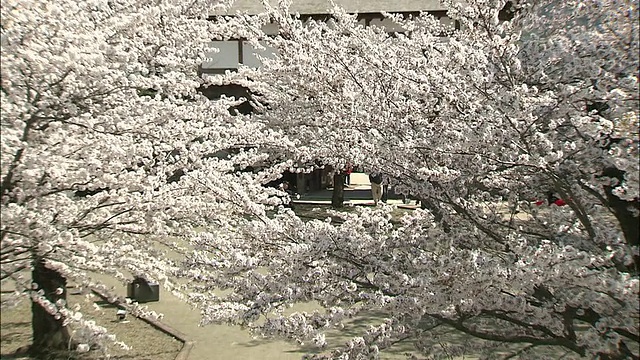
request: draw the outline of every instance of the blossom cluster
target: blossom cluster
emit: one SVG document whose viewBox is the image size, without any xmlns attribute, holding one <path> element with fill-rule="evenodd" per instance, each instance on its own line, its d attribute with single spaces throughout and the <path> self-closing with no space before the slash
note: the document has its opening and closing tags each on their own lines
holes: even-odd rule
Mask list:
<svg viewBox="0 0 640 360">
<path fill-rule="evenodd" d="M 262 105 L 253 118 L 287 135 L 296 145 L 292 155 L 300 164 L 313 160 L 340 168 L 346 163 L 357 164 L 366 172 L 382 172 L 394 191 L 420 199 L 426 210 L 413 212 L 398 223 L 385 208 L 345 215 L 343 224 L 301 220 L 286 210 L 275 217 L 220 231 L 211 228 L 191 240 L 198 250 L 186 261 L 195 280 L 193 300 L 203 308 L 204 322 L 220 321 L 246 325 L 259 334 L 309 341 L 354 315 L 379 312 L 391 323 L 371 336 L 363 334 L 332 354 L 337 358 L 368 358 L 408 335 L 422 342 L 430 336 L 423 323 L 437 322 L 482 340 L 529 345 L 524 354 L 542 346 L 560 347 L 581 356 L 622 358 L 638 356 L 638 227 L 639 204 L 638 71 L 639 67 L 638 4 L 633 1 L 512 1 L 512 20 L 500 20 L 506 1 L 477 0 L 461 2 L 444 1 L 459 29 L 449 29 L 428 13 L 411 19 L 388 15 L 403 31 L 389 34 L 385 28 L 359 25 L 356 17 L 334 8 L 331 22 L 304 20 L 288 15 L 286 8 L 268 8 L 268 16 L 227 18 L 228 30 L 273 48 L 276 56 L 263 58 L 260 69 L 245 67 L 218 80 L 248 87 Z M 319 311 L 288 313 L 286 308 L 302 303 L 319 303 Z M 278 36 L 259 31 L 270 20 L 279 26 Z M 548 196 L 559 196 L 567 206 L 545 205 Z M 226 289 L 228 296 L 214 296 L 215 289 Z M 482 345 L 479 352 L 494 348 Z"/>
</svg>

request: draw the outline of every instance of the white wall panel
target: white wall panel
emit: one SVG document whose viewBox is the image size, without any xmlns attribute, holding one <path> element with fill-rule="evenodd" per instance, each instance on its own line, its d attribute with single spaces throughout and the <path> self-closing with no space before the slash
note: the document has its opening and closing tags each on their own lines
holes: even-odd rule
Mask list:
<svg viewBox="0 0 640 360">
<path fill-rule="evenodd" d="M 259 50 L 255 49 L 248 43 L 244 42 L 243 45 L 244 64 L 250 67 L 256 67 L 254 68 L 260 67 L 261 63 L 256 54 L 263 57 L 269 58 L 273 57 L 275 53 L 273 48 L 266 46 L 264 42 L 259 42 L 266 48 L 263 50 Z"/>
<path fill-rule="evenodd" d="M 215 53 L 207 53 L 207 57 L 209 61 L 203 62 L 202 67 L 204 69 L 222 69 L 237 68 L 239 61 L 239 45 L 238 41 L 213 41 L 207 46 L 219 49 L 219 52 Z"/>
</svg>

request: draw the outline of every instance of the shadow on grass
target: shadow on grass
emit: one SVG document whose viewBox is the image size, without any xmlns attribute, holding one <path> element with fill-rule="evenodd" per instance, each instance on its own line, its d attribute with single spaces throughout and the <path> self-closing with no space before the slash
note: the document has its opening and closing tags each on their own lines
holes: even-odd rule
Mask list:
<svg viewBox="0 0 640 360">
<path fill-rule="evenodd" d="M 0 336 L 0 342 L 2 343 L 3 351 L 0 355 L 0 359 L 18 359 L 29 358 L 27 357 L 28 346 L 23 345 L 31 342 L 31 335 L 32 331 L 30 322 L 20 321 L 7 321 L 2 324 L 2 330 Z"/>
<path fill-rule="evenodd" d="M 103 353 L 98 350 L 94 350 L 87 353 L 79 353 L 72 351 L 56 351 L 46 355 L 45 354 L 43 359 L 48 360 L 93 360 L 104 359 Z M 154 360 L 158 358 L 158 356 L 166 354 L 166 352 L 160 351 L 153 351 L 153 349 L 149 349 L 144 355 L 136 354 L 121 354 L 114 356 L 110 356 L 109 359 L 116 360 L 125 360 L 129 359 L 134 360 Z M 5 354 L 5 353 L 0 354 L 0 359 L 22 359 L 20 360 L 33 359 L 29 354 L 29 346 L 24 346 L 14 352 Z"/>
<path fill-rule="evenodd" d="M 2 325 L 3 330 L 2 334 L 2 338 L 4 338 L 5 334 L 4 330 L 8 330 L 16 328 L 25 327 L 26 327 L 30 328 L 31 324 L 30 322 L 26 322 L 17 321 L 13 322 L 8 322 Z"/>
<path fill-rule="evenodd" d="M 432 358 L 456 359 L 476 359 L 484 355 L 488 355 L 490 359 L 504 359 L 529 347 L 529 343 L 510 343 L 487 341 L 471 336 L 445 325 L 441 325 L 428 330 L 424 327 L 425 333 L 419 338 L 410 338 L 394 343 L 390 347 L 381 350 L 380 359 L 391 360 L 407 359 L 412 356 Z M 363 314 L 345 323 L 345 327 L 341 329 L 330 329 L 325 332 L 327 347 L 320 348 L 311 344 L 304 344 L 293 350 L 284 350 L 289 354 L 300 354 L 301 359 L 304 355 L 311 357 L 315 355 L 330 356 L 332 352 L 345 346 L 352 338 L 361 336 L 366 333 L 369 327 L 381 324 L 385 318 L 384 313 L 373 312 Z M 527 355 L 542 359 L 579 359 L 576 355 L 564 348 L 549 346 L 539 346 L 528 351 Z M 268 343 L 271 339 L 258 339 L 238 345 L 252 347 Z"/>
<path fill-rule="evenodd" d="M 94 301 L 96 302 L 94 303 L 102 308 L 107 309 L 111 308 L 115 309 L 120 308 L 116 305 L 112 304 L 107 301 L 103 300 Z"/>
<path fill-rule="evenodd" d="M 26 352 L 27 351 L 25 351 L 20 353 L 6 354 L 0 354 L 0 359 L 20 359 L 22 360 L 31 359 Z"/>
</svg>

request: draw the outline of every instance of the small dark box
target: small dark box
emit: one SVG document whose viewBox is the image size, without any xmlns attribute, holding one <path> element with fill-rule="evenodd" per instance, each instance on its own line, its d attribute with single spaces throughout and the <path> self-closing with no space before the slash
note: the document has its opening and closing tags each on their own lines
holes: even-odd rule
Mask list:
<svg viewBox="0 0 640 360">
<path fill-rule="evenodd" d="M 148 302 L 159 301 L 159 285 L 156 283 L 150 283 L 145 279 L 140 277 L 136 277 L 132 282 L 127 285 L 127 297 L 132 299 L 140 303 Z"/>
</svg>

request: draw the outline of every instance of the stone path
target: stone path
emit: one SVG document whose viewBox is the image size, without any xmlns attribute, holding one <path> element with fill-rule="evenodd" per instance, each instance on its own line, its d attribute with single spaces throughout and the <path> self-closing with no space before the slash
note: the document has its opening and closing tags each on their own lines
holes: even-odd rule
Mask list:
<svg viewBox="0 0 640 360">
<path fill-rule="evenodd" d="M 161 322 L 181 332 L 191 341 L 195 343 L 189 355 L 189 360 L 245 360 L 286 360 L 301 359 L 306 352 L 298 345 L 283 341 L 252 339 L 248 332 L 238 327 L 222 325 L 215 325 L 199 326 L 200 318 L 199 312 L 180 300 L 172 294 L 161 289 L 159 302 L 145 303 L 152 310 L 165 315 Z M 345 190 L 345 199 L 355 205 L 373 205 L 368 177 L 365 173 L 352 173 L 351 178 L 351 186 Z M 327 205 L 331 202 L 331 191 L 324 191 L 309 194 L 301 199 L 300 203 Z M 115 280 L 104 275 L 96 275 L 96 278 L 109 286 L 113 286 L 112 293 L 122 297 L 126 297 L 126 287 Z M 402 201 L 392 199 L 387 202 L 397 205 L 402 205 Z M 300 305 L 297 310 L 311 310 L 311 306 L 307 309 Z M 337 336 L 333 341 L 343 337 Z"/>
<path fill-rule="evenodd" d="M 368 179 L 368 175 L 364 173 L 352 173 L 350 178 L 351 182 L 349 186 L 344 188 L 344 202 L 346 205 L 367 206 L 374 206 L 371 191 L 371 185 Z M 294 199 L 293 204 L 331 205 L 332 190 L 320 190 L 301 195 L 299 199 Z M 392 198 L 387 200 L 387 204 L 395 205 L 401 208 L 417 208 L 416 201 L 412 201 L 407 205 L 400 199 Z"/>
<path fill-rule="evenodd" d="M 188 360 L 232 360 L 236 359 L 259 360 L 286 360 L 300 359 L 304 354 L 299 347 L 285 341 L 265 340 L 252 339 L 248 332 L 238 327 L 222 325 L 215 325 L 199 326 L 200 318 L 199 312 L 195 310 L 172 294 L 161 288 L 160 293 L 160 301 L 144 303 L 150 310 L 164 314 L 161 322 L 177 330 L 185 335 L 187 339 L 195 343 L 189 354 Z M 94 275 L 96 279 L 113 288 L 110 290 L 111 294 L 121 297 L 126 297 L 126 287 L 114 279 L 104 275 Z M 127 344 L 135 347 L 136 344 Z"/>
</svg>

